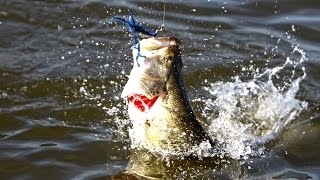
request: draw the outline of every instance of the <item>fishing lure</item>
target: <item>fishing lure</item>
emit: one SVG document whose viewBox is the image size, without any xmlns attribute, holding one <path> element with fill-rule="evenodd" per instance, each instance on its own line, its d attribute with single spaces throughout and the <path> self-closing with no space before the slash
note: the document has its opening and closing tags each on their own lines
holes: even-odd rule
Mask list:
<svg viewBox="0 0 320 180">
<path fill-rule="evenodd" d="M 135 21 L 132 14 L 130 12 L 129 14 L 129 19 L 127 22 L 125 19 L 116 16 L 111 19 L 113 19 L 122 23 L 128 26 L 130 31 L 131 32 L 133 33 L 134 45 L 139 44 L 138 33 L 140 33 L 151 36 L 155 37 L 157 35 L 157 31 L 155 31 L 143 26 L 139 23 L 135 23 L 137 22 Z"/>
<path fill-rule="evenodd" d="M 140 46 L 139 42 L 138 33 L 140 33 L 151 36 L 155 37 L 157 35 L 157 31 L 152 30 L 143 26 L 139 23 L 137 23 L 134 19 L 132 14 L 130 13 L 129 12 L 129 17 L 128 21 L 120 17 L 114 16 L 112 19 L 122 23 L 126 25 L 132 33 L 133 34 L 133 38 L 134 46 L 132 46 L 138 50 L 137 58 L 136 56 L 137 65 L 139 66 L 138 59 L 140 57 L 145 57 L 140 54 Z"/>
</svg>

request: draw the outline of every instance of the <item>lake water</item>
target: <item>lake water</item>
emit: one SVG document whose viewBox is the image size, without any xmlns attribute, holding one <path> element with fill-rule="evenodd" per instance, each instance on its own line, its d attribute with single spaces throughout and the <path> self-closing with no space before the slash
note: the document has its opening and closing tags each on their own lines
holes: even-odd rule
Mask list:
<svg viewBox="0 0 320 180">
<path fill-rule="evenodd" d="M 217 140 L 217 150 L 232 159 L 232 167 L 222 170 L 216 169 L 201 171 L 193 178 L 202 179 L 216 178 L 245 179 L 320 179 L 320 2 L 316 0 L 288 0 L 172 1 L 153 1 L 51 0 L 42 1 L 16 0 L 0 0 L 0 179 L 109 179 L 113 176 L 125 171 L 131 152 L 131 144 L 128 137 L 128 129 L 130 125 L 126 111 L 126 103 L 120 95 L 132 66 L 131 48 L 132 40 L 127 28 L 120 24 L 109 21 L 113 16 L 128 17 L 128 12 L 132 12 L 137 20 L 152 29 L 158 29 L 163 23 L 164 29 L 157 36 L 175 36 L 183 42 L 182 56 L 184 63 L 184 78 L 189 98 L 199 119 L 206 122 L 209 134 Z M 193 176 L 184 174 L 180 176 L 170 177 L 182 179 Z"/>
</svg>

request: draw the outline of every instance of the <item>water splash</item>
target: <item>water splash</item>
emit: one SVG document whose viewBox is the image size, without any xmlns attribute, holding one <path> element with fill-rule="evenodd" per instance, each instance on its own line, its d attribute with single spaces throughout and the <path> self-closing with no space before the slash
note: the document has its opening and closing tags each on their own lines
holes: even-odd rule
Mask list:
<svg viewBox="0 0 320 180">
<path fill-rule="evenodd" d="M 301 101 L 296 98 L 300 83 L 306 77 L 306 73 L 302 64 L 306 59 L 306 53 L 301 49 L 294 47 L 293 53 L 298 53 L 300 57 L 299 61 L 290 60 L 289 56 L 284 64 L 273 68 L 268 68 L 261 73 L 253 69 L 255 73 L 254 77 L 250 80 L 244 81 L 240 80 L 239 76 L 234 77 L 234 82 L 223 82 L 211 83 L 208 87 L 204 87 L 204 90 L 209 93 L 210 98 L 205 100 L 199 100 L 205 103 L 205 107 L 202 114 L 208 121 L 209 127 L 208 131 L 211 136 L 218 141 L 218 148 L 228 155 L 235 159 L 245 159 L 253 155 L 261 155 L 264 151 L 263 144 L 277 136 L 284 128 L 288 124 L 294 120 L 299 114 L 303 110 L 307 108 L 307 102 Z M 287 69 L 293 67 L 291 76 L 281 85 L 277 86 L 274 79 Z M 299 70 L 304 73 L 300 76 L 296 74 Z"/>
<path fill-rule="evenodd" d="M 306 60 L 306 53 L 298 47 L 293 47 L 292 54 L 298 54 L 300 58 L 296 58 L 287 57 L 285 63 L 272 68 L 263 69 L 252 66 L 243 69 L 243 71 L 249 71 L 254 76 L 250 79 L 245 81 L 236 75 L 233 82 L 219 82 L 213 83 L 203 88 L 209 95 L 209 97 L 196 99 L 205 106 L 202 112 L 202 116 L 207 119 L 209 125 L 208 132 L 219 143 L 217 148 L 223 152 L 209 151 L 210 148 L 203 144 L 198 147 L 192 148 L 190 152 L 184 152 L 182 156 L 190 153 L 202 156 L 211 156 L 223 153 L 236 159 L 244 159 L 252 155 L 260 155 L 265 151 L 263 145 L 266 142 L 274 138 L 292 121 L 299 115 L 301 111 L 307 108 L 307 103 L 296 98 L 301 81 L 306 77 L 306 73 L 302 63 Z M 93 101 L 96 106 L 102 108 L 106 113 L 106 124 L 113 124 L 117 128 L 113 131 L 127 140 L 128 129 L 131 125 L 126 115 L 126 109 L 123 102 L 119 97 L 122 88 L 121 84 L 115 81 L 111 81 L 100 86 L 89 86 L 90 83 L 85 78 L 78 91 L 86 99 Z M 180 155 L 173 152 L 161 152 L 164 156 L 175 155 Z M 109 87 L 113 87 L 112 95 L 108 94 L 104 87 Z M 124 71 L 116 78 L 125 81 L 124 75 Z M 291 75 L 281 77 L 284 72 Z M 134 143 L 131 147 L 135 147 Z M 287 72 L 290 68 L 290 73 Z"/>
<path fill-rule="evenodd" d="M 250 71 L 254 75 L 251 79 L 244 81 L 239 76 L 235 76 L 233 82 L 220 82 L 212 83 L 203 88 L 207 93 L 209 97 L 201 98 L 194 100 L 194 102 L 198 101 L 204 104 L 202 111 L 202 116 L 207 119 L 208 125 L 208 132 L 217 142 L 217 146 L 214 150 L 204 143 L 183 152 L 156 151 L 155 153 L 159 153 L 165 158 L 173 155 L 177 157 L 182 157 L 191 154 L 195 154 L 199 157 L 222 156 L 227 156 L 236 159 L 245 159 L 251 156 L 261 156 L 265 151 L 264 144 L 270 140 L 275 138 L 285 127 L 299 115 L 301 111 L 307 108 L 307 103 L 296 98 L 297 93 L 299 89 L 301 81 L 306 77 L 306 73 L 302 63 L 306 60 L 306 53 L 301 49 L 297 47 L 293 47 L 292 53 L 298 54 L 300 58 L 293 58 L 287 57 L 286 61 L 281 65 L 263 70 L 251 66 L 248 68 L 243 68 L 243 71 Z M 79 89 L 79 93 L 83 95 L 86 99 L 93 101 L 106 112 L 107 123 L 111 123 L 115 125 L 114 132 L 126 139 L 128 135 L 127 128 L 131 126 L 129 120 L 126 115 L 126 109 L 119 96 L 120 95 L 121 85 L 115 82 L 112 86 L 116 86 L 113 90 L 113 96 L 108 98 L 108 101 L 116 102 L 105 106 L 103 102 L 106 101 L 104 91 L 100 93 L 92 90 L 104 89 L 105 84 L 100 87 L 94 86 L 90 88 L 88 80 L 84 80 L 81 87 Z M 136 148 L 140 146 L 132 142 L 131 148 Z M 288 77 L 288 69 L 291 69 L 290 74 Z M 114 83 L 111 80 L 110 84 Z M 281 78 L 282 76 L 287 78 Z"/>
<path fill-rule="evenodd" d="M 100 123 L 106 127 L 106 128 L 111 126 L 113 132 L 116 137 L 124 141 L 126 141 L 128 134 L 127 129 L 130 124 L 130 120 L 127 117 L 126 108 L 122 106 L 125 105 L 121 97 L 120 98 L 121 83 L 111 80 L 107 82 L 95 82 L 94 80 L 87 78 L 89 79 L 83 79 L 81 85 L 78 90 L 80 95 L 85 99 L 89 101 L 91 106 L 102 109 L 105 113 L 105 118 L 101 119 Z M 125 72 L 121 72 L 122 75 Z M 119 77 L 120 80 L 120 74 Z M 100 78 L 103 79 L 103 77 Z M 128 147 L 123 147 L 126 148 Z"/>
</svg>

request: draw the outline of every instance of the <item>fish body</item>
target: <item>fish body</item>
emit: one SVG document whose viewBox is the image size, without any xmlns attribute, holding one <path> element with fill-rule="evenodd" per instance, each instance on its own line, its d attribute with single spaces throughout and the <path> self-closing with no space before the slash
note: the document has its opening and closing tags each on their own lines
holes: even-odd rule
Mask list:
<svg viewBox="0 0 320 180">
<path fill-rule="evenodd" d="M 129 99 L 128 108 L 129 117 L 132 122 L 132 128 L 129 132 L 130 137 L 134 146 L 147 149 L 151 151 L 162 152 L 173 152 L 186 153 L 203 143 L 214 145 L 203 128 L 197 120 L 187 97 L 181 73 L 182 66 L 183 66 L 180 52 L 181 44 L 179 40 L 173 37 L 157 37 L 140 40 L 138 44 L 133 47 L 133 52 L 134 64 L 121 96 Z"/>
</svg>

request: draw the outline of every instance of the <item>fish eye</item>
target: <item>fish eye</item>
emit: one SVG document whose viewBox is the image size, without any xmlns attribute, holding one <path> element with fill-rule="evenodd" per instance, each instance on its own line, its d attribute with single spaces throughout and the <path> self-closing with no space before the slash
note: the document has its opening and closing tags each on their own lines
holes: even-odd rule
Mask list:
<svg viewBox="0 0 320 180">
<path fill-rule="evenodd" d="M 172 61 L 173 57 L 171 56 L 169 56 L 165 58 L 165 62 L 168 63 L 168 62 Z"/>
</svg>

